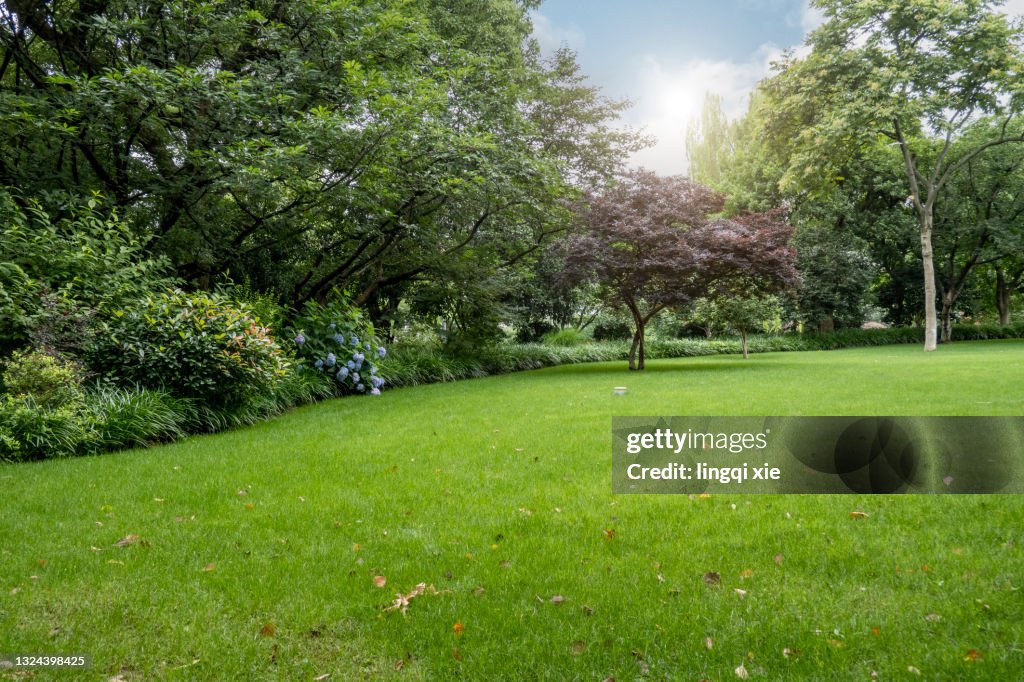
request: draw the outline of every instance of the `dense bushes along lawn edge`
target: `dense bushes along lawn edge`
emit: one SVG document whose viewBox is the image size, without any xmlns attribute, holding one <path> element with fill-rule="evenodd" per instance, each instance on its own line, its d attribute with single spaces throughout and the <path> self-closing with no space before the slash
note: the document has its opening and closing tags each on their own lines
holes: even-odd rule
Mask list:
<svg viewBox="0 0 1024 682">
<path fill-rule="evenodd" d="M 394 346 L 380 371 L 391 387 L 446 382 L 566 364 L 626 360 L 630 342 L 603 341 L 567 346 L 544 344 L 503 344 L 482 348 L 471 355 L 450 353 L 440 346 Z M 919 328 L 864 329 L 842 330 L 826 334 L 789 334 L 754 336 L 748 337 L 748 348 L 751 353 L 832 350 L 846 348 L 921 343 L 923 330 Z M 741 353 L 740 340 L 736 339 L 692 339 L 652 340 L 647 342 L 647 358 L 652 359 L 678 358 Z M 953 341 L 1024 338 L 1024 322 L 1006 326 L 988 325 L 953 327 Z"/>
<path fill-rule="evenodd" d="M 0 420 L 0 461 L 87 454 L 164 442 L 195 433 L 220 431 L 268 419 L 290 408 L 338 395 L 338 388 L 331 374 L 308 367 L 287 373 L 274 387 L 230 409 L 215 409 L 201 401 L 176 397 L 162 390 L 102 388 L 90 390 L 87 402 L 78 396 L 69 404 L 46 408 L 33 399 L 5 398 L 4 419 Z M 446 382 L 565 364 L 626 360 L 629 342 L 602 341 L 569 345 L 504 343 L 454 354 L 443 346 L 398 345 L 381 361 L 379 372 L 390 387 Z M 896 328 L 879 330 L 847 330 L 824 334 L 754 336 L 747 339 L 749 350 L 754 353 L 828 350 L 856 347 L 920 343 L 921 328 Z M 677 358 L 740 353 L 739 339 L 677 339 L 649 341 L 647 350 L 649 359 Z M 954 328 L 954 341 L 1024 338 L 1024 323 L 1006 326 L 963 326 Z"/>
</svg>

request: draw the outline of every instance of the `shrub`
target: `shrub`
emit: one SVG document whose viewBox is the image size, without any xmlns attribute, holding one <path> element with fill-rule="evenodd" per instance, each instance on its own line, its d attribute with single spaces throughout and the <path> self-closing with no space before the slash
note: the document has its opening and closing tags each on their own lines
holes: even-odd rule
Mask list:
<svg viewBox="0 0 1024 682">
<path fill-rule="evenodd" d="M 102 386 L 87 396 L 87 405 L 94 421 L 100 447 L 104 449 L 116 449 L 147 445 L 155 442 L 174 439 L 185 434 L 192 414 L 191 406 L 184 400 L 174 398 L 165 392 L 142 389 L 128 389 Z"/>
<path fill-rule="evenodd" d="M 132 307 L 115 311 L 90 350 L 90 367 L 118 386 L 167 390 L 174 397 L 190 399 L 212 408 L 226 408 L 243 404 L 259 394 L 272 391 L 285 375 L 290 364 L 281 348 L 245 305 L 234 302 L 218 294 L 192 293 L 174 290 L 162 294 L 147 296 Z"/>
<path fill-rule="evenodd" d="M 0 458 L 18 460 L 36 459 L 80 454 L 93 451 L 98 445 L 98 436 L 81 400 L 66 403 L 58 407 L 46 407 L 39 404 L 31 395 L 19 396 L 0 396 Z"/>
<path fill-rule="evenodd" d="M 582 334 L 579 330 L 572 328 L 566 328 L 552 331 L 544 335 L 543 339 L 543 343 L 549 345 L 565 347 L 569 347 L 576 346 L 584 342 L 584 338 Z"/>
<path fill-rule="evenodd" d="M 96 316 L 173 283 L 167 261 L 146 256 L 143 246 L 115 214 L 104 213 L 101 198 L 97 196 L 62 208 L 70 217 L 54 220 L 38 202 L 30 200 L 17 203 L 8 188 L 0 188 L 0 356 L 30 342 L 45 349 L 74 353 L 81 349 L 94 329 Z"/>
<path fill-rule="evenodd" d="M 555 326 L 545 321 L 533 321 L 518 327 L 516 334 L 516 341 L 520 343 L 532 343 L 540 341 L 545 335 L 556 330 Z"/>
<path fill-rule="evenodd" d="M 295 346 L 295 352 L 304 366 L 332 378 L 339 393 L 366 393 L 378 396 L 386 380 L 378 375 L 377 361 L 385 356 L 388 351 L 375 339 L 373 326 L 360 309 L 351 304 L 346 297 L 336 293 L 335 298 L 325 305 L 312 301 L 308 302 L 289 333 Z"/>
<path fill-rule="evenodd" d="M 3 363 L 4 370 L 0 382 L 7 393 L 14 398 L 31 397 L 34 404 L 43 408 L 56 408 L 81 399 L 81 379 L 79 369 L 68 361 L 37 351 L 27 352 L 14 352 L 11 359 Z"/>
<path fill-rule="evenodd" d="M 597 324 L 594 328 L 593 333 L 593 337 L 595 341 L 620 341 L 632 339 L 633 331 L 631 327 L 628 323 L 621 321 L 608 321 Z"/>
</svg>

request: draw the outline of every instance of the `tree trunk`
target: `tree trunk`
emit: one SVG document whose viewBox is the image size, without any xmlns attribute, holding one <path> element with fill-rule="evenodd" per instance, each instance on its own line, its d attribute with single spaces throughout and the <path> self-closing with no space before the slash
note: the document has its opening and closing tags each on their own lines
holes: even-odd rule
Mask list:
<svg viewBox="0 0 1024 682">
<path fill-rule="evenodd" d="M 930 352 L 936 350 L 937 338 L 936 284 L 933 257 L 932 237 L 933 225 L 933 208 L 930 202 L 924 206 L 920 216 L 920 230 L 921 252 L 923 265 L 924 285 L 925 321 L 925 333 L 924 352 Z"/>
<path fill-rule="evenodd" d="M 741 329 L 741 341 L 742 351 L 744 359 L 748 359 L 747 335 L 745 329 Z"/>
<path fill-rule="evenodd" d="M 642 347 L 643 325 L 642 321 L 637 321 L 637 330 L 635 331 L 629 355 L 629 370 L 633 371 L 638 369 L 642 369 L 642 366 L 638 368 L 636 360 L 638 349 L 642 351 Z"/>
<path fill-rule="evenodd" d="M 951 343 L 952 321 L 953 306 L 957 297 L 954 291 L 944 292 L 942 298 L 942 303 L 940 315 L 941 329 L 941 334 L 940 339 L 942 343 Z"/>
<path fill-rule="evenodd" d="M 997 269 L 996 290 L 996 306 L 998 311 L 999 321 L 999 325 L 1008 325 L 1010 320 L 1010 288 L 1006 280 L 1003 270 L 999 268 Z"/>
</svg>

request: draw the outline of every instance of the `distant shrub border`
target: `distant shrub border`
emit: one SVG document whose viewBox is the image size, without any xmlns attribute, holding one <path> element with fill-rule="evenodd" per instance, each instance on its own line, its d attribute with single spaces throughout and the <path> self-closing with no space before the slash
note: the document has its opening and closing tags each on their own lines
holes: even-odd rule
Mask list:
<svg viewBox="0 0 1024 682">
<path fill-rule="evenodd" d="M 381 364 L 380 373 L 392 387 L 455 381 L 558 365 L 627 360 L 629 342 L 604 341 L 570 346 L 543 344 L 504 344 L 482 349 L 472 356 L 448 353 L 441 347 L 409 346 L 395 345 Z M 822 334 L 813 333 L 754 336 L 748 338 L 748 348 L 751 353 L 835 350 L 846 348 L 923 343 L 923 333 L 921 328 L 890 328 L 886 329 L 851 329 Z M 741 353 L 740 343 L 738 339 L 686 339 L 654 340 L 647 342 L 647 356 L 650 360 Z M 1024 338 L 1024 322 L 1006 326 L 990 325 L 953 327 L 953 341 Z"/>
</svg>

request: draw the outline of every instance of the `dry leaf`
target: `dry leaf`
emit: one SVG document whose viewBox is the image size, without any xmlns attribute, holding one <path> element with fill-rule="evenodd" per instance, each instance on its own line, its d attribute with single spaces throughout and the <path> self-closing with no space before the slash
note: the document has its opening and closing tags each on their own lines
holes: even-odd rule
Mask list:
<svg viewBox="0 0 1024 682">
<path fill-rule="evenodd" d="M 559 595 L 555 595 L 550 598 L 550 602 L 554 604 L 558 604 L 562 603 L 566 600 L 563 596 Z"/>
<path fill-rule="evenodd" d="M 872 627 L 872 634 L 876 637 L 880 635 L 880 631 L 879 627 Z"/>
<path fill-rule="evenodd" d="M 913 666 L 908 666 L 907 670 L 912 674 L 919 675 L 921 675 L 921 671 L 915 667 Z"/>
<path fill-rule="evenodd" d="M 782 652 L 782 654 L 784 658 L 788 658 L 795 655 L 794 650 L 789 647 L 785 647 Z"/>
<path fill-rule="evenodd" d="M 753 576 L 753 570 L 748 568 L 743 570 L 740 575 L 741 578 L 746 579 L 744 578 L 749 578 Z"/>
<path fill-rule="evenodd" d="M 452 651 L 453 658 L 458 661 L 462 660 L 460 652 L 455 648 L 453 648 Z"/>
<path fill-rule="evenodd" d="M 140 537 L 136 534 L 130 534 L 118 541 L 114 546 L 119 547 L 126 547 L 135 543 Z"/>
<path fill-rule="evenodd" d="M 373 577 L 373 582 L 374 586 L 378 588 L 382 588 L 386 586 L 387 581 L 386 577 L 379 575 Z"/>
<path fill-rule="evenodd" d="M 743 664 L 739 665 L 734 671 L 737 677 L 741 679 L 748 679 L 749 675 L 748 672 Z"/>
<path fill-rule="evenodd" d="M 710 586 L 718 586 L 721 582 L 721 575 L 717 572 L 707 572 L 703 575 L 703 579 L 706 584 Z"/>
<path fill-rule="evenodd" d="M 659 583 L 664 583 L 665 581 L 663 574 L 659 573 L 656 576 Z"/>
<path fill-rule="evenodd" d="M 978 660 L 981 656 L 979 651 L 975 649 L 971 649 L 965 654 L 964 659 L 965 661 L 972 662 Z"/>
<path fill-rule="evenodd" d="M 698 495 L 698 499 L 707 499 L 711 497 L 712 496 L 708 493 L 700 493 L 702 494 Z"/>
<path fill-rule="evenodd" d="M 610 540 L 615 538 L 617 536 L 617 532 L 613 529 L 605 529 L 603 532 L 606 539 Z"/>
<path fill-rule="evenodd" d="M 48 564 L 48 560 L 44 559 L 38 559 L 37 561 L 37 565 L 44 567 Z"/>
<path fill-rule="evenodd" d="M 709 636 L 704 639 L 704 643 L 706 648 L 709 650 L 713 649 L 714 643 L 713 644 L 713 639 Z"/>
<path fill-rule="evenodd" d="M 216 563 L 212 562 L 204 566 L 202 569 L 203 572 L 210 572 L 215 570 L 217 566 Z"/>
<path fill-rule="evenodd" d="M 594 609 L 586 605 L 582 605 L 581 608 L 585 615 L 590 616 L 594 613 Z"/>
<path fill-rule="evenodd" d="M 936 613 L 930 613 L 925 616 L 925 620 L 929 622 L 935 622 L 940 621 L 942 617 Z"/>
<path fill-rule="evenodd" d="M 246 510 L 250 510 L 254 509 L 255 505 L 252 503 L 247 503 L 243 506 Z"/>
<path fill-rule="evenodd" d="M 576 640 L 571 645 L 572 654 L 578 656 L 585 652 L 586 647 L 586 643 L 581 640 Z"/>
<path fill-rule="evenodd" d="M 244 496 L 248 494 L 248 491 L 244 489 L 240 489 L 237 493 L 238 496 Z"/>
<path fill-rule="evenodd" d="M 260 631 L 260 635 L 264 637 L 270 637 L 274 636 L 276 629 L 273 623 L 268 622 L 263 625 Z"/>
<path fill-rule="evenodd" d="M 461 635 L 464 630 L 464 626 L 461 622 L 457 621 L 453 626 L 453 632 L 457 635 Z"/>
<path fill-rule="evenodd" d="M 357 543 L 354 543 L 352 547 L 353 551 L 356 552 L 360 551 L 362 548 L 361 544 Z"/>
<path fill-rule="evenodd" d="M 485 588 L 481 586 L 477 586 L 473 591 L 473 594 L 478 596 L 484 594 L 485 592 Z"/>
<path fill-rule="evenodd" d="M 153 501 L 158 503 L 162 503 L 166 501 L 165 498 L 160 498 L 157 497 L 153 498 Z"/>
<path fill-rule="evenodd" d="M 325 673 L 323 674 L 318 676 L 314 678 L 314 682 L 322 682 L 330 677 L 330 673 Z"/>
<path fill-rule="evenodd" d="M 738 588 L 734 588 L 734 592 L 741 598 L 743 598 L 747 595 L 747 591 Z"/>
<path fill-rule="evenodd" d="M 96 552 L 100 552 L 103 551 L 102 549 L 94 546 L 90 546 L 90 551 Z"/>
<path fill-rule="evenodd" d="M 108 559 L 107 564 L 125 566 L 124 562 L 117 560 L 109 560 Z"/>
<path fill-rule="evenodd" d="M 384 609 L 386 611 L 399 610 L 404 614 L 406 613 L 411 600 L 426 593 L 434 595 L 440 594 L 432 583 L 429 587 L 426 583 L 421 582 L 414 587 L 416 588 L 405 594 L 396 594 L 396 598 L 392 604 Z"/>
<path fill-rule="evenodd" d="M 852 519 L 860 519 L 868 517 L 868 513 L 861 511 L 851 511 L 848 516 Z"/>
<path fill-rule="evenodd" d="M 778 565 L 782 565 L 783 561 L 783 555 L 781 553 L 774 555 L 774 562 Z"/>
</svg>

